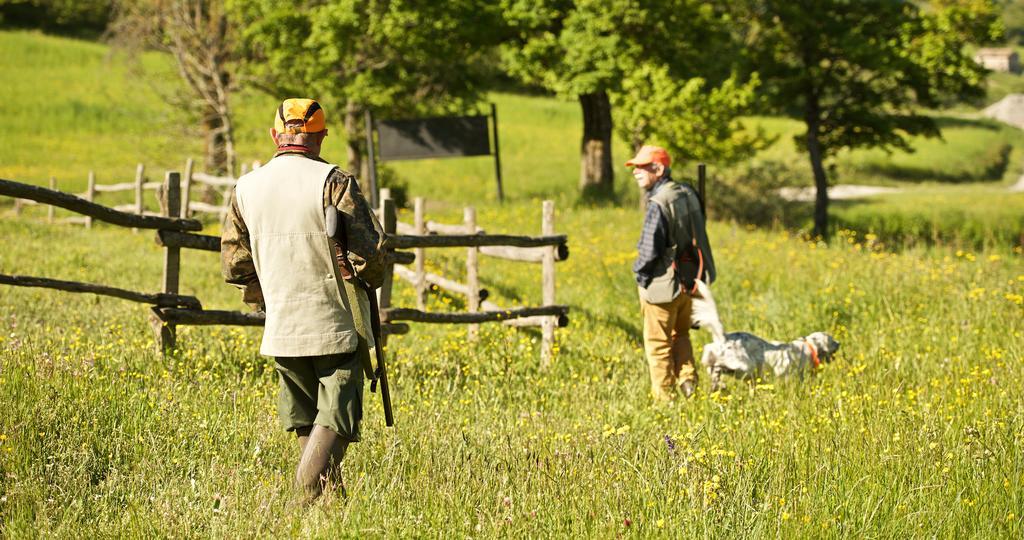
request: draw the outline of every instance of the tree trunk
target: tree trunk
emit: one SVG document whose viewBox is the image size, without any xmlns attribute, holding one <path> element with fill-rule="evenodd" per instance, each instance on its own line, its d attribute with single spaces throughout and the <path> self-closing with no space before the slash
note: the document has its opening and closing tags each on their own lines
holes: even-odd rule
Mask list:
<svg viewBox="0 0 1024 540">
<path fill-rule="evenodd" d="M 205 168 L 207 173 L 220 176 L 226 175 L 228 162 L 226 150 L 226 132 L 223 120 L 214 111 L 208 111 L 204 116 L 203 128 L 205 133 L 206 146 L 205 157 Z"/>
<path fill-rule="evenodd" d="M 209 107 L 205 115 L 204 126 L 207 144 L 206 155 L 206 170 L 211 174 L 226 176 L 234 176 L 237 171 L 231 112 L 229 107 L 227 85 L 223 83 L 216 95 L 216 107 Z"/>
<path fill-rule="evenodd" d="M 612 131 L 611 107 L 607 92 L 602 91 L 578 96 L 583 114 L 583 134 L 581 148 L 581 173 L 579 186 L 583 195 L 588 196 L 609 197 L 614 193 L 611 138 Z"/>
<path fill-rule="evenodd" d="M 362 170 L 365 164 L 362 156 L 364 151 L 362 142 L 366 136 L 362 125 L 363 121 L 361 108 L 354 101 L 348 101 L 346 104 L 344 124 L 345 128 L 347 155 L 349 171 L 356 175 L 361 180 L 364 186 L 368 176 L 368 168 L 366 171 Z"/>
<path fill-rule="evenodd" d="M 812 94 L 807 96 L 807 102 L 805 114 L 805 122 L 807 127 L 806 144 L 808 150 L 816 188 L 816 194 L 814 216 L 814 236 L 827 239 L 828 231 L 828 209 L 829 201 L 827 189 L 828 183 L 825 169 L 823 165 L 823 154 L 818 135 L 820 123 L 819 116 L 820 111 L 817 96 Z"/>
</svg>

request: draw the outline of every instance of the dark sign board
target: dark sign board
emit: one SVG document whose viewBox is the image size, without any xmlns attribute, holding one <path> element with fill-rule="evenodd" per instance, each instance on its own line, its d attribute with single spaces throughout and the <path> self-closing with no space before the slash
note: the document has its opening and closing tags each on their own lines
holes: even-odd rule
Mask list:
<svg viewBox="0 0 1024 540">
<path fill-rule="evenodd" d="M 380 159 L 385 161 L 453 157 L 479 156 L 491 154 L 488 122 L 488 116 L 460 116 L 402 120 L 376 120 Z"/>
</svg>

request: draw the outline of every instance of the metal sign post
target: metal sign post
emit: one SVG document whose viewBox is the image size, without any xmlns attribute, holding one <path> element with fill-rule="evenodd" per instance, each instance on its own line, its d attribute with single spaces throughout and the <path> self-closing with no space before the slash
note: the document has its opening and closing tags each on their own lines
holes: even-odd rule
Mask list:
<svg viewBox="0 0 1024 540">
<path fill-rule="evenodd" d="M 492 135 L 493 141 L 493 154 L 495 158 L 495 166 L 497 186 L 497 193 L 499 202 L 503 202 L 503 190 L 500 157 L 498 133 L 498 126 L 496 108 L 495 104 L 491 102 Z"/>
<path fill-rule="evenodd" d="M 701 210 L 704 221 L 706 222 L 707 218 L 706 207 L 706 197 L 705 193 L 706 181 L 706 166 L 703 162 L 698 165 L 698 191 Z"/>
<path fill-rule="evenodd" d="M 365 120 L 367 155 L 368 163 L 370 198 L 371 208 L 379 208 L 379 201 L 376 164 L 374 149 L 374 141 L 373 137 L 374 129 L 374 123 L 372 113 L 368 108 L 365 114 Z"/>
</svg>

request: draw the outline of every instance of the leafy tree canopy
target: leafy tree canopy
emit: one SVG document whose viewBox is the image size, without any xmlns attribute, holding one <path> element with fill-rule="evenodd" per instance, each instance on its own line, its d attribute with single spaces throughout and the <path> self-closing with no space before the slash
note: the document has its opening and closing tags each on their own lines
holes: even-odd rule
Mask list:
<svg viewBox="0 0 1024 540">
<path fill-rule="evenodd" d="M 796 137 L 797 144 L 808 152 L 816 185 L 815 234 L 827 235 L 828 180 L 823 162 L 845 148 L 874 147 L 912 151 L 907 138 L 912 135 L 941 136 L 934 119 L 921 113 L 921 107 L 937 107 L 955 100 L 975 99 L 983 94 L 984 71 L 966 52 L 968 44 L 989 42 L 1001 38 L 1003 32 L 998 13 L 991 0 L 935 0 L 924 8 L 907 1 L 875 0 L 748 0 L 737 8 L 749 23 L 744 29 L 749 68 L 760 73 L 769 98 L 777 110 L 788 112 L 803 119 L 808 131 Z"/>
<path fill-rule="evenodd" d="M 939 107 L 952 101 L 982 97 L 984 72 L 964 51 L 969 43 L 989 42 L 1003 34 L 999 19 L 989 0 L 940 0 L 927 12 L 910 3 L 885 0 L 802 0 L 784 1 L 754 1 L 750 34 L 750 68 L 761 74 L 767 94 L 776 108 L 812 122 L 826 158 L 845 148 L 868 147 L 896 148 L 912 152 L 907 135 L 939 136 L 934 120 L 919 113 L 921 107 Z M 796 142 L 806 147 L 806 135 L 799 135 Z"/>
<path fill-rule="evenodd" d="M 272 0 L 234 1 L 231 5 L 242 32 L 242 43 L 248 59 L 245 72 L 249 81 L 275 95 L 314 95 L 339 111 L 347 104 L 385 109 L 394 114 L 410 114 L 427 111 L 461 111 L 478 99 L 484 88 L 487 48 L 500 34 L 501 20 L 496 10 L 469 0 L 434 2 L 363 0 L 313 1 L 283 3 Z"/>
<path fill-rule="evenodd" d="M 502 60 L 507 72 L 528 84 L 538 86 L 567 99 L 579 98 L 584 118 L 581 183 L 584 192 L 596 185 L 609 191 L 611 179 L 610 140 L 613 129 L 635 146 L 647 141 L 658 141 L 672 149 L 680 159 L 700 158 L 723 162 L 737 159 L 757 149 L 760 136 L 741 133 L 738 115 L 748 112 L 755 101 L 756 80 L 743 81 L 733 70 L 737 55 L 732 28 L 738 23 L 724 6 L 691 0 L 502 0 L 503 13 L 515 36 L 502 46 Z"/>
<path fill-rule="evenodd" d="M 755 109 L 759 101 L 757 92 L 760 83 L 756 73 L 743 83 L 735 74 L 717 86 L 709 87 L 705 79 L 698 77 L 683 80 L 672 78 L 664 65 L 645 64 L 635 69 L 632 75 L 624 81 L 621 91 L 613 96 L 613 102 L 616 106 L 617 128 L 619 135 L 636 146 L 651 142 L 665 146 L 676 161 L 697 160 L 721 164 L 733 163 L 750 157 L 769 142 L 762 130 L 751 131 L 745 129 L 739 118 Z"/>
</svg>

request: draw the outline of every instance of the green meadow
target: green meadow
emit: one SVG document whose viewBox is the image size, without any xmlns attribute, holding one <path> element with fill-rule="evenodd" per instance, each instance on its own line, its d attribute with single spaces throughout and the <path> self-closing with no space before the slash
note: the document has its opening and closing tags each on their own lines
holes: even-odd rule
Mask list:
<svg viewBox="0 0 1024 540">
<path fill-rule="evenodd" d="M 556 230 L 569 235 L 570 258 L 558 264 L 558 302 L 570 305 L 570 325 L 558 331 L 557 353 L 549 369 L 539 368 L 539 334 L 483 324 L 479 341 L 468 342 L 465 328 L 412 323 L 410 333 L 387 344 L 397 427 L 385 429 L 379 397 L 366 391 L 362 442 L 352 447 L 343 467 L 348 498 L 332 492 L 310 507 L 300 507 L 290 485 L 299 448 L 276 424 L 274 363 L 258 355 L 259 328 L 182 327 L 177 352 L 166 357 L 156 352 L 146 307 L 110 298 L 0 285 L 0 536 L 7 537 L 636 537 L 934 537 L 1017 538 L 1024 534 L 1024 265 L 1018 240 L 1024 199 L 1005 190 L 1022 165 L 1021 136 L 1006 128 L 975 120 L 949 120 L 944 141 L 915 141 L 916 154 L 853 153 L 838 160 L 841 181 L 905 187 L 900 194 L 832 204 L 841 231 L 828 243 L 803 240 L 798 220 L 789 228 L 758 228 L 711 214 L 710 233 L 720 277 L 713 287 L 725 327 L 783 341 L 824 329 L 842 343 L 838 357 L 803 380 L 728 381 L 729 392 L 711 394 L 703 376 L 695 400 L 653 405 L 642 348 L 640 312 L 630 269 L 641 218 L 625 168 L 618 179 L 618 205 L 577 202 L 579 115 L 575 102 L 497 93 L 507 203 L 494 201 L 493 163 L 484 158 L 390 164 L 411 195 L 428 197 L 428 219 L 456 224 L 468 203 L 478 208 L 478 223 L 492 233 L 539 234 L 541 199 L 557 201 Z M 90 168 L 103 183 L 129 180 L 140 161 L 154 180 L 202 151 L 182 118 L 105 46 L 21 32 L 0 32 L 0 108 L 8 125 L 0 149 L 0 178 L 43 184 L 54 175 L 66 191 L 82 191 Z M 11 200 L 0 200 L 0 273 L 50 277 L 155 292 L 160 284 L 163 254 L 147 231 L 46 223 L 42 207 L 14 215 Z M 536 305 L 541 299 L 539 267 L 483 258 L 479 276 L 499 306 Z M 181 292 L 199 297 L 206 309 L 243 309 L 238 292 L 220 280 L 217 254 L 185 251 Z M 245 160 L 265 159 L 274 98 L 245 94 L 238 99 L 240 155 Z M 800 127 L 784 119 L 751 118 L 780 138 L 759 160 L 792 163 L 791 185 L 810 184 L 791 137 Z M 428 250 L 427 269 L 462 280 L 465 253 L 455 250 Z M 993 145 L 1011 146 L 1002 176 L 986 177 L 981 161 Z M 459 310 L 464 299 L 432 293 L 428 310 Z M 413 289 L 398 282 L 394 305 L 414 306 Z M 328 138 L 327 157 L 342 156 L 340 140 Z M 697 357 L 710 336 L 692 331 Z M 145 56 L 152 69 L 167 69 L 165 58 Z M 926 178 L 906 170 L 947 171 Z M 628 149 L 618 142 L 617 162 Z"/>
</svg>

